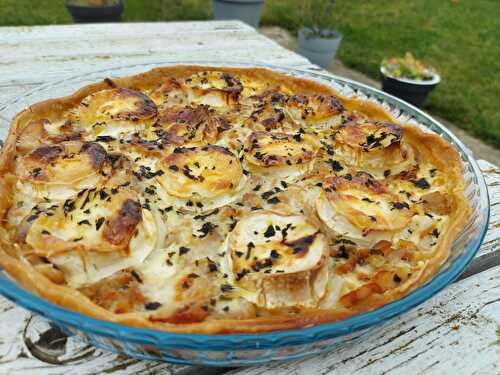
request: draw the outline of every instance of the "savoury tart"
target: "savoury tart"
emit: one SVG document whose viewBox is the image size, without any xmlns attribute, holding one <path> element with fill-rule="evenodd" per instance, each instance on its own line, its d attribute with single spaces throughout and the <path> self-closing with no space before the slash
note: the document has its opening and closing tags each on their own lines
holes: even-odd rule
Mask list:
<svg viewBox="0 0 500 375">
<path fill-rule="evenodd" d="M 259 68 L 228 68 L 178 65 L 128 77 L 108 80 L 82 88 L 72 96 L 36 103 L 15 117 L 0 158 L 1 224 L 0 265 L 26 288 L 57 304 L 100 319 L 175 332 L 223 333 L 268 331 L 301 327 L 341 319 L 388 304 L 426 282 L 447 259 L 451 245 L 471 212 L 465 200 L 462 162 L 454 148 L 439 136 L 398 121 L 378 105 L 355 97 L 342 97 L 329 86 Z"/>
</svg>

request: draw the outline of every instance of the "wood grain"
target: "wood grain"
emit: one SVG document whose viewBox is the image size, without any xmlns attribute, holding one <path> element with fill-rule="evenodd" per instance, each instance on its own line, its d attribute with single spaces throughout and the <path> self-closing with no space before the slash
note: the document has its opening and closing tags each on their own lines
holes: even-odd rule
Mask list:
<svg viewBox="0 0 500 375">
<path fill-rule="evenodd" d="M 204 22 L 141 23 L 44 26 L 26 27 L 8 27 L 0 28 L 0 64 L 2 71 L 0 78 L 0 102 L 4 102 L 42 84 L 60 80 L 64 77 L 114 66 L 152 61 L 183 61 L 187 60 L 210 61 L 250 61 L 292 66 L 305 66 L 310 64 L 306 59 L 281 47 L 243 23 L 235 21 L 211 21 Z"/>
<path fill-rule="evenodd" d="M 0 27 L 0 64 L 3 73 L 0 77 L 0 135 L 4 135 L 10 116 L 6 103 L 44 84 L 87 72 L 128 64 L 164 61 L 198 60 L 262 62 L 318 70 L 305 59 L 279 46 L 242 22 L 223 22 L 146 23 L 36 27 Z M 458 282 L 419 307 L 373 331 L 369 340 L 345 346 L 333 352 L 309 359 L 293 362 L 233 370 L 232 374 L 244 375 L 269 374 L 426 374 L 500 374 L 500 267 L 497 266 Z M 34 316 L 0 296 L 0 374 L 133 374 L 137 373 L 160 374 L 212 374 L 226 371 L 221 369 L 171 365 L 159 362 L 137 360 L 99 350 L 65 335 L 43 318 Z M 491 203 L 491 219 L 487 235 L 478 255 L 491 254 L 500 250 L 500 169 L 484 161 L 479 162 L 487 182 Z"/>
</svg>

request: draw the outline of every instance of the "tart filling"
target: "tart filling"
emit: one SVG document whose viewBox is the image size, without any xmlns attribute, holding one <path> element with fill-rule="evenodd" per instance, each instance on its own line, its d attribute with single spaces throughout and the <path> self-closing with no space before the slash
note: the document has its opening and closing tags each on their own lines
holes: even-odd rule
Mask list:
<svg viewBox="0 0 500 375">
<path fill-rule="evenodd" d="M 438 136 L 423 132 L 411 125 L 400 123 L 375 104 L 341 96 L 327 86 L 263 69 L 239 69 L 180 66 L 158 69 L 138 76 L 109 80 L 82 89 L 72 96 L 36 104 L 16 117 L 1 156 L 0 203 L 0 266 L 29 289 L 65 307 L 105 320 L 178 332 L 210 333 L 259 332 L 302 327 L 345 318 L 390 303 L 427 281 L 447 259 L 450 247 L 470 213 L 465 199 L 461 162 L 455 150 Z"/>
</svg>

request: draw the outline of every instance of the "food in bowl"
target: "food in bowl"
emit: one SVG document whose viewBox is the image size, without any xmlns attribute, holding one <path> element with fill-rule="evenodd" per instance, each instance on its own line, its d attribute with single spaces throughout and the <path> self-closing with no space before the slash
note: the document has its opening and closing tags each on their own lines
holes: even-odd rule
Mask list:
<svg viewBox="0 0 500 375">
<path fill-rule="evenodd" d="M 104 320 L 170 331 L 207 333 L 262 332 L 308 326 L 338 320 L 381 306 L 401 297 L 428 280 L 447 259 L 452 242 L 462 228 L 470 211 L 465 199 L 461 160 L 453 147 L 437 135 L 397 121 L 379 105 L 354 97 L 343 97 L 326 85 L 260 68 L 229 68 L 180 65 L 157 69 L 131 77 L 109 79 L 83 88 L 71 96 L 37 103 L 16 116 L 1 155 L 2 225 L 0 265 L 26 288 L 59 305 Z"/>
</svg>

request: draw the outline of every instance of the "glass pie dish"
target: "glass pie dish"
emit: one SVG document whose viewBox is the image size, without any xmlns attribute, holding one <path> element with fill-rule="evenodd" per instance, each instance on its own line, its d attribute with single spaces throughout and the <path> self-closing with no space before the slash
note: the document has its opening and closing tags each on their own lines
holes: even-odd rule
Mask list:
<svg viewBox="0 0 500 375">
<path fill-rule="evenodd" d="M 353 81 L 311 70 L 301 70 L 262 64 L 243 64 L 206 61 L 175 61 L 114 67 L 66 79 L 57 83 L 42 86 L 0 107 L 0 120 L 6 121 L 31 104 L 46 99 L 68 95 L 83 86 L 110 76 L 127 76 L 146 71 L 155 67 L 178 64 L 194 64 L 215 66 L 264 67 L 289 75 L 317 81 L 331 86 L 344 96 L 353 96 L 378 103 L 402 122 L 415 124 L 428 131 L 436 133 L 455 147 L 459 153 L 464 165 L 464 177 L 466 185 L 466 195 L 472 210 L 468 221 L 453 244 L 450 257 L 432 279 L 404 297 L 375 310 L 340 321 L 297 329 L 257 334 L 238 334 L 216 335 L 170 333 L 151 329 L 133 327 L 95 319 L 58 306 L 23 289 L 4 272 L 0 272 L 0 293 L 16 303 L 52 321 L 69 334 L 74 335 L 100 348 L 143 359 L 163 360 L 174 363 L 222 366 L 232 366 L 258 364 L 271 361 L 296 359 L 331 350 L 336 347 L 369 335 L 371 328 L 405 312 L 422 303 L 447 286 L 462 272 L 478 251 L 486 232 L 489 215 L 489 201 L 485 183 L 478 166 L 471 153 L 458 139 L 439 123 L 418 109 L 396 98 L 377 90 Z M 1 130 L 7 131 L 7 123 Z"/>
</svg>

